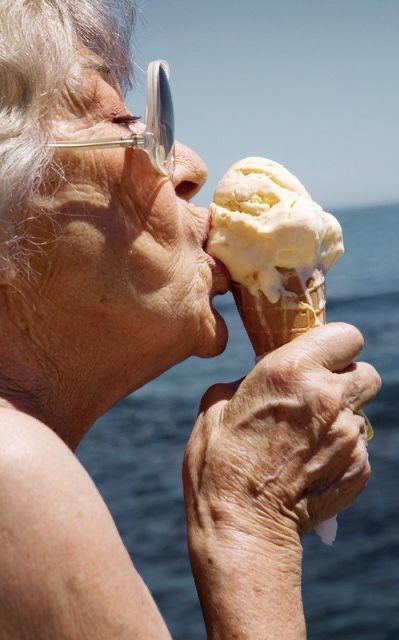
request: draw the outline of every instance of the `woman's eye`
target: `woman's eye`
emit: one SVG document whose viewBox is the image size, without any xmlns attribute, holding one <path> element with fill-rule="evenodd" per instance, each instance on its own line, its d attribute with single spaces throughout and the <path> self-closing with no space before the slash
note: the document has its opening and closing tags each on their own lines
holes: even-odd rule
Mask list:
<svg viewBox="0 0 399 640">
<path fill-rule="evenodd" d="M 117 116 L 112 119 L 113 124 L 119 124 L 123 126 L 129 127 L 130 125 L 134 124 L 142 119 L 138 116 L 128 115 L 120 115 L 122 116 Z"/>
</svg>

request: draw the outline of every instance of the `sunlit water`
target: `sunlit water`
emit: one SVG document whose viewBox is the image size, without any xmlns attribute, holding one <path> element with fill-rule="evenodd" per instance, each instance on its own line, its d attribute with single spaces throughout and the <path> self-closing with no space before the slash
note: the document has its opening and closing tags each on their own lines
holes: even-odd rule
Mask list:
<svg viewBox="0 0 399 640">
<path fill-rule="evenodd" d="M 362 357 L 373 363 L 382 374 L 385 389 L 367 411 L 377 433 L 370 446 L 373 475 L 368 487 L 353 507 L 340 516 L 338 540 L 332 548 L 323 546 L 313 533 L 305 539 L 304 596 L 309 638 L 317 640 L 398 640 L 399 636 L 399 433 L 398 425 L 399 401 L 399 206 L 375 208 L 337 214 L 343 224 L 347 253 L 328 277 L 328 314 L 330 320 L 342 320 L 356 324 L 366 337 L 366 347 Z M 110 508 L 120 532 L 136 566 L 149 586 L 176 640 L 204 640 L 206 636 L 186 551 L 186 537 L 180 473 L 184 448 L 194 421 L 200 397 L 207 387 L 214 382 L 240 378 L 252 365 L 252 353 L 230 296 L 224 296 L 217 303 L 228 323 L 230 332 L 229 346 L 223 356 L 209 361 L 193 359 L 177 367 L 118 405 L 98 422 L 79 448 L 79 457 L 92 476 Z"/>
</svg>

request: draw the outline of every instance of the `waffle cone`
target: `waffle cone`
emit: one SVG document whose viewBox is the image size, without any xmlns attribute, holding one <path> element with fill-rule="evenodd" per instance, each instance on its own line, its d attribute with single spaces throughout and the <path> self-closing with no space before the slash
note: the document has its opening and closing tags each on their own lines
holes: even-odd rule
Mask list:
<svg viewBox="0 0 399 640">
<path fill-rule="evenodd" d="M 288 294 L 283 295 L 277 303 L 272 303 L 259 290 L 258 295 L 254 295 L 242 285 L 236 282 L 232 283 L 232 291 L 237 307 L 250 340 L 257 356 L 263 355 L 289 342 L 312 328 L 326 323 L 325 303 L 326 299 L 324 274 L 317 269 L 307 281 L 305 286 L 294 270 L 282 270 L 284 287 Z"/>
</svg>

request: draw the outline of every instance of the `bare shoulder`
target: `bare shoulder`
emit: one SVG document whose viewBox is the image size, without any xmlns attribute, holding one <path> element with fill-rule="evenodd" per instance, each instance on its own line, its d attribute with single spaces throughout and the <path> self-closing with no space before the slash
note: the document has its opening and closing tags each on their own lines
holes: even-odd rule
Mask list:
<svg viewBox="0 0 399 640">
<path fill-rule="evenodd" d="M 51 513 L 51 519 L 55 525 L 58 516 L 66 515 L 65 509 L 70 508 L 77 515 L 82 508 L 98 509 L 103 513 L 106 508 L 94 484 L 74 454 L 56 434 L 44 424 L 30 416 L 14 410 L 0 408 L 0 504 L 7 505 L 7 510 L 0 510 L 0 522 L 4 525 L 4 518 L 9 514 L 23 509 L 26 518 L 34 518 L 40 508 L 41 518 L 46 517 L 46 512 Z"/>
<path fill-rule="evenodd" d="M 135 571 L 107 508 L 89 476 L 71 451 L 48 427 L 31 417 L 6 409 L 0 409 L 0 619 L 2 640 L 26 638 L 45 640 L 56 637 L 72 639 L 84 637 L 88 639 L 117 638 L 149 638 L 147 626 L 155 625 L 160 638 L 167 638 L 160 616 L 148 592 Z"/>
<path fill-rule="evenodd" d="M 75 456 L 63 441 L 50 429 L 42 422 L 22 412 L 6 408 L 0 408 L 0 483 L 7 478 L 7 474 L 21 464 L 25 465 L 29 461 L 33 464 L 31 469 L 24 468 L 26 472 L 33 471 L 36 466 L 35 462 L 40 461 L 50 468 L 53 461 L 55 469 L 61 458 L 64 464 L 80 465 Z"/>
</svg>

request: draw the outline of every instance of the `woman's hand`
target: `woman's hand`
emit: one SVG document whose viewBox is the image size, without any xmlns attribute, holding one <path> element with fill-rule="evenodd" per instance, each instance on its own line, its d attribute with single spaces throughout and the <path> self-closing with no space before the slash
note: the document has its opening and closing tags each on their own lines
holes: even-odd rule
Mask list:
<svg viewBox="0 0 399 640">
<path fill-rule="evenodd" d="M 191 556 L 197 584 L 202 582 L 207 563 L 220 565 L 220 550 L 224 549 L 234 565 L 234 552 L 252 566 L 248 558 L 258 557 L 252 570 L 261 572 L 259 558 L 274 559 L 283 551 L 285 570 L 290 564 L 300 577 L 300 536 L 319 523 L 348 506 L 365 486 L 370 473 L 366 444 L 365 422 L 356 412 L 376 395 L 380 387 L 380 379 L 373 367 L 364 363 L 352 363 L 363 347 L 362 335 L 355 328 L 344 324 L 331 324 L 313 330 L 263 358 L 241 383 L 217 385 L 208 390 L 203 399 L 198 419 L 187 447 L 184 466 L 184 484 Z M 259 637 L 252 631 L 251 638 Z"/>
</svg>

